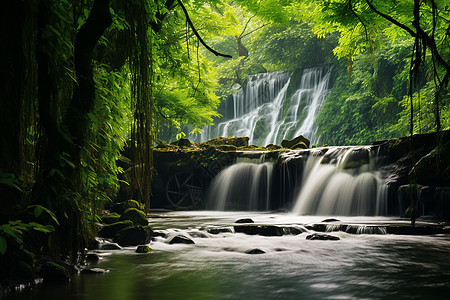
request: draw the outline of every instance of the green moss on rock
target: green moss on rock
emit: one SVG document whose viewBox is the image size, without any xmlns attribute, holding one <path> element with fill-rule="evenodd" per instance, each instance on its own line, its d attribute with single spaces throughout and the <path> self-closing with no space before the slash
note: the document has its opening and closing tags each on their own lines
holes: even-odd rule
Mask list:
<svg viewBox="0 0 450 300">
<path fill-rule="evenodd" d="M 310 144 L 310 140 L 303 136 L 304 135 L 300 135 L 290 140 L 284 140 L 281 142 L 281 146 L 285 148 L 294 149 L 293 147 L 300 143 L 304 143 L 306 146 L 306 148 L 308 148 Z"/>
<path fill-rule="evenodd" d="M 101 218 L 101 222 L 105 224 L 112 224 L 118 222 L 120 218 L 120 215 L 116 213 L 112 213 L 112 214 L 103 215 Z"/>
<path fill-rule="evenodd" d="M 244 147 L 248 146 L 249 137 L 218 137 L 205 142 L 203 144 L 215 146 L 218 145 L 231 145 L 237 147 Z"/>
<path fill-rule="evenodd" d="M 133 221 L 129 220 L 123 220 L 112 224 L 106 225 L 102 227 L 98 234 L 99 237 L 108 238 L 113 238 L 117 232 L 127 227 L 133 226 Z"/>
<path fill-rule="evenodd" d="M 120 219 L 122 221 L 128 220 L 132 221 L 134 225 L 140 225 L 144 226 L 148 225 L 148 220 L 146 214 L 142 211 L 135 208 L 127 208 L 129 209 L 125 210 Z"/>
</svg>

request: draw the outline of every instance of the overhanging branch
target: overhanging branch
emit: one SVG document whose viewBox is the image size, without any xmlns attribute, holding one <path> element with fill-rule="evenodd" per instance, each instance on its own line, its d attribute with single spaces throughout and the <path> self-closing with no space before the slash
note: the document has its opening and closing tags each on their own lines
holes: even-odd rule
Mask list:
<svg viewBox="0 0 450 300">
<path fill-rule="evenodd" d="M 228 58 L 232 58 L 232 56 L 230 55 L 220 53 L 216 51 L 207 45 L 203 40 L 197 31 L 192 22 L 185 7 L 181 1 L 182 0 L 177 0 L 185 15 L 187 21 L 189 25 L 198 39 L 202 44 L 205 48 L 217 56 L 227 57 Z"/>
</svg>

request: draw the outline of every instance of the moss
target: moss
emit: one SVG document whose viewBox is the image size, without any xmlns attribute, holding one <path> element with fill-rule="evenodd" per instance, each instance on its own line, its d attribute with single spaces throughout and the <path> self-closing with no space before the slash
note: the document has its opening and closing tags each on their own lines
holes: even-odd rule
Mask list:
<svg viewBox="0 0 450 300">
<path fill-rule="evenodd" d="M 109 214 L 101 216 L 101 222 L 107 224 L 112 224 L 118 222 L 120 218 L 120 215 L 116 213 L 111 213 L 113 214 Z"/>
<path fill-rule="evenodd" d="M 124 211 L 129 208 L 135 208 L 140 210 L 144 210 L 144 204 L 142 204 L 135 200 L 131 199 L 125 202 L 123 207 L 124 209 Z"/>
<path fill-rule="evenodd" d="M 307 145 L 303 142 L 300 142 L 298 143 L 291 148 L 293 149 L 308 149 Z"/>
<path fill-rule="evenodd" d="M 106 225 L 102 227 L 98 234 L 99 237 L 108 238 L 112 238 L 119 231 L 127 227 L 133 226 L 133 221 L 129 220 L 123 220 L 112 224 Z"/>
<path fill-rule="evenodd" d="M 303 143 L 307 146 L 305 147 L 308 148 L 310 144 L 310 140 L 303 136 L 304 135 L 300 135 L 290 140 L 283 140 L 281 144 L 282 147 L 287 148 L 293 149 L 293 147 L 302 142 Z"/>
<path fill-rule="evenodd" d="M 122 221 L 128 220 L 132 221 L 134 225 L 144 225 L 142 226 L 148 225 L 148 220 L 146 214 L 142 211 L 135 208 L 128 208 L 123 214 L 120 219 Z"/>
<path fill-rule="evenodd" d="M 249 137 L 219 137 L 212 139 L 201 144 L 211 145 L 213 146 L 220 145 L 231 145 L 237 147 L 243 147 L 248 146 Z"/>
</svg>

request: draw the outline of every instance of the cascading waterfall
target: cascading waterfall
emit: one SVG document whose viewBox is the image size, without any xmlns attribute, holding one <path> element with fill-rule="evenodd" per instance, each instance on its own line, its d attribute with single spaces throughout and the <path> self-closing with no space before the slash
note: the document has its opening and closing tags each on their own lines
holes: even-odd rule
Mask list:
<svg viewBox="0 0 450 300">
<path fill-rule="evenodd" d="M 201 135 L 201 142 L 220 136 L 248 136 L 250 144 L 264 145 L 273 144 L 280 144 L 283 139 L 291 139 L 301 134 L 309 138 L 313 144 L 317 141 L 316 133 L 317 129 L 314 124 L 314 120 L 320 110 L 328 91 L 331 68 L 318 67 L 304 70 L 298 88 L 292 96 L 286 95 L 292 80 L 291 73 L 283 72 L 266 73 L 249 76 L 247 84 L 232 95 L 232 113 L 225 111 L 218 111 L 223 115 L 225 120 L 212 126 L 205 127 Z"/>
<path fill-rule="evenodd" d="M 345 147 L 328 147 L 305 150 L 296 150 L 282 154 L 276 165 L 266 162 L 255 163 L 241 162 L 233 165 L 222 171 L 213 181 L 208 196 L 208 208 L 216 210 L 267 210 L 277 208 L 274 202 L 281 195 L 273 192 L 274 187 L 285 179 L 283 163 L 292 163 L 293 159 L 301 162 L 293 165 L 303 170 L 303 174 L 297 183 L 297 187 L 293 187 L 298 194 L 293 199 L 293 212 L 300 215 L 339 215 L 344 216 L 387 215 L 387 186 L 376 168 L 374 160 L 374 148 L 367 146 L 349 146 Z M 281 184 L 281 194 L 288 194 L 282 188 L 291 185 Z"/>
<path fill-rule="evenodd" d="M 258 163 L 250 162 L 239 162 L 239 159 L 237 163 L 225 169 L 216 176 L 211 185 L 207 197 L 207 208 L 215 210 L 235 210 L 256 211 L 261 210 L 266 211 L 270 209 L 270 200 L 272 177 L 273 167 L 273 163 L 265 162 Z M 247 158 L 241 161 L 249 161 Z"/>
<path fill-rule="evenodd" d="M 386 186 L 381 178 L 380 173 L 376 171 L 374 161 L 370 147 L 334 147 L 328 149 L 324 154 L 321 150 L 314 151 L 308 158 L 304 172 L 302 187 L 300 192 L 296 200 L 293 212 L 299 214 L 326 215 L 387 215 L 387 209 L 386 198 L 387 191 Z"/>
</svg>

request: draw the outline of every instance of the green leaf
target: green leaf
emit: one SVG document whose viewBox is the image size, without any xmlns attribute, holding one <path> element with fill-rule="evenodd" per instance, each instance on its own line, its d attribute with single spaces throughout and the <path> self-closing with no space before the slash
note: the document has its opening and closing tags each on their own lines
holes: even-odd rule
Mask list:
<svg viewBox="0 0 450 300">
<path fill-rule="evenodd" d="M 40 206 L 41 205 L 36 205 L 35 209 L 34 210 L 34 215 L 37 219 L 39 217 L 44 210 L 44 207 Z"/>
<path fill-rule="evenodd" d="M 0 237 L 0 252 L 2 255 L 6 252 L 7 248 L 7 241 L 5 237 L 1 236 Z"/>
<path fill-rule="evenodd" d="M 55 214 L 50 210 L 40 205 L 31 205 L 33 206 L 29 206 L 29 208 L 33 208 L 34 206 L 34 214 L 37 219 L 41 214 L 42 212 L 46 212 L 58 226 L 59 224 L 59 223 Z"/>
<path fill-rule="evenodd" d="M 54 231 L 55 230 L 53 226 L 51 225 L 43 225 L 38 223 L 32 222 L 30 224 L 33 228 L 34 230 L 39 231 L 45 233 L 50 233 Z"/>
</svg>

